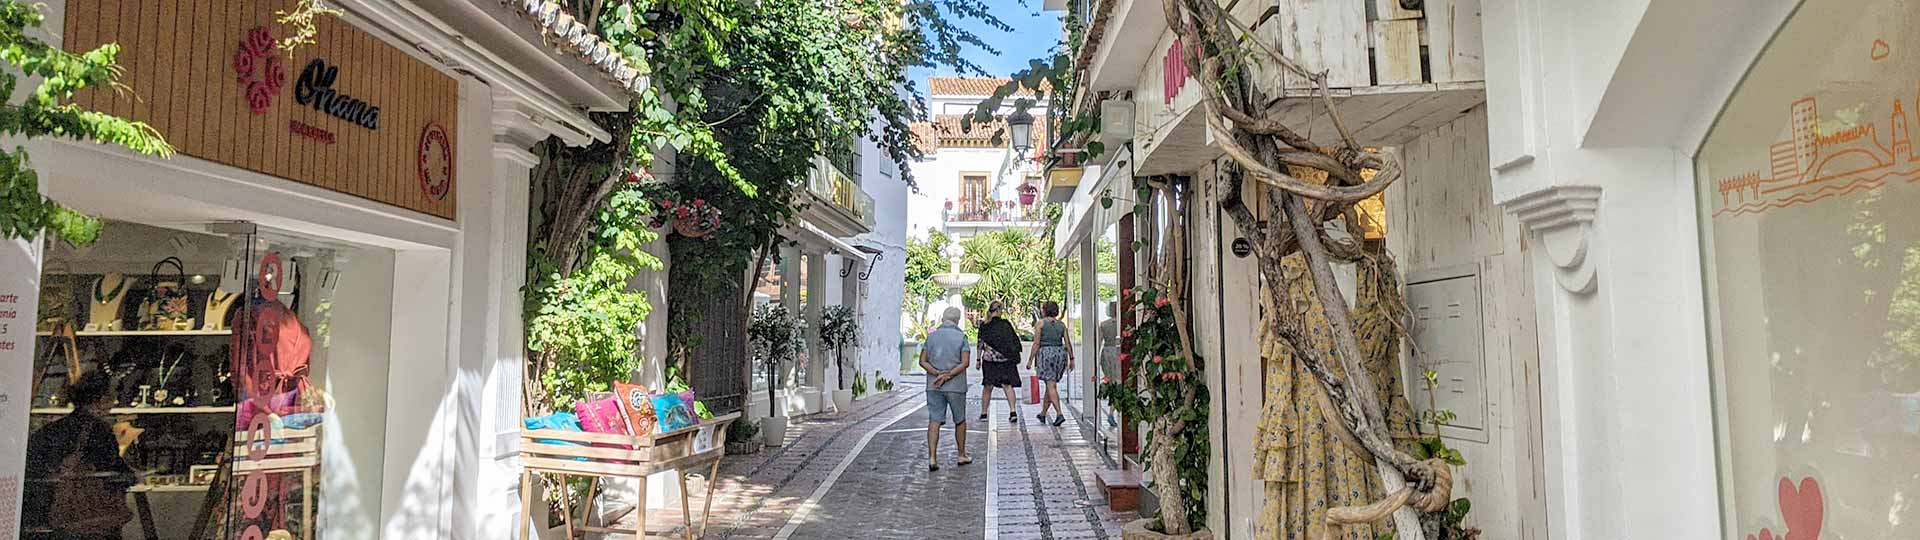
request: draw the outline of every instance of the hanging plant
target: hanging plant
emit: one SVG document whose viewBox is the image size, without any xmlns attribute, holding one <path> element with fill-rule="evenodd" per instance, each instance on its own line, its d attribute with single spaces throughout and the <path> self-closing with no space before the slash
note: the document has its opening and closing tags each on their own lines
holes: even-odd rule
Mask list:
<svg viewBox="0 0 1920 540">
<path fill-rule="evenodd" d="M 702 238 L 717 230 L 720 225 L 721 212 L 714 206 L 709 204 L 703 199 L 695 199 L 685 202 L 670 199 L 664 199 L 659 202 L 659 210 L 652 219 L 651 225 L 655 228 L 667 227 L 670 223 L 674 232 L 689 238 Z"/>
</svg>

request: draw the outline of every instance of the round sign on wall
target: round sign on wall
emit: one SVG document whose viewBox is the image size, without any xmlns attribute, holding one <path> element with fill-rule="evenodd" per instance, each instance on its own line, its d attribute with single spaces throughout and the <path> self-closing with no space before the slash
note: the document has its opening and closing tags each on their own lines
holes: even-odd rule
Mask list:
<svg viewBox="0 0 1920 540">
<path fill-rule="evenodd" d="M 449 138 L 443 127 L 436 123 L 429 122 L 423 130 L 419 140 L 417 160 L 418 173 L 421 190 L 431 199 L 437 201 L 444 200 L 452 185 L 452 152 Z"/>
</svg>

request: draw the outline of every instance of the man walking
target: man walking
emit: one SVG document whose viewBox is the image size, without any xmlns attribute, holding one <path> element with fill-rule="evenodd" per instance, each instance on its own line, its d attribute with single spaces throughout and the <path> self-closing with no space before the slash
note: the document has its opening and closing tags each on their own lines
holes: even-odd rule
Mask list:
<svg viewBox="0 0 1920 540">
<path fill-rule="evenodd" d="M 970 354 L 967 337 L 958 325 L 964 313 L 957 307 L 948 307 L 943 313 L 941 326 L 929 333 L 922 350 L 919 365 L 926 373 L 929 423 L 927 441 L 929 471 L 939 471 L 937 452 L 940 430 L 950 417 L 954 424 L 954 433 L 959 465 L 967 465 L 972 462 L 966 446 L 967 420 L 965 406 L 968 389 L 966 371 L 970 363 Z"/>
</svg>

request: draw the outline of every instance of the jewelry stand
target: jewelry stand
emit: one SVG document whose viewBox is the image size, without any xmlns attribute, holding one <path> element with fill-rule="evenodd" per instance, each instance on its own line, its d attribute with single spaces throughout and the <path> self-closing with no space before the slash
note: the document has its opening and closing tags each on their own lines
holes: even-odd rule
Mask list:
<svg viewBox="0 0 1920 540">
<path fill-rule="evenodd" d="M 88 323 L 81 329 L 89 331 L 120 331 L 119 325 L 130 279 L 118 273 L 109 273 L 96 280 L 89 291 L 89 302 Z M 110 282 L 116 283 L 110 290 L 105 287 Z"/>
</svg>

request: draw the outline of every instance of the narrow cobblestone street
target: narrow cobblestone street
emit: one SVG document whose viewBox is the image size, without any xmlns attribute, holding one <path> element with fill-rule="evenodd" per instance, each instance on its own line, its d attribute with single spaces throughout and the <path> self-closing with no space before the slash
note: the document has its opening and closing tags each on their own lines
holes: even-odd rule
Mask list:
<svg viewBox="0 0 1920 540">
<path fill-rule="evenodd" d="M 1073 420 L 1059 428 L 1034 422 L 1037 407 L 1023 404 L 1020 424 L 1008 424 L 1002 402 L 985 426 L 971 421 L 968 445 L 975 463 L 958 467 L 949 430 L 943 431 L 940 471 L 925 470 L 925 395 L 919 385 L 904 385 L 892 392 L 857 401 L 852 410 L 800 419 L 790 427 L 786 444 L 751 455 L 729 457 L 723 462 L 707 538 L 719 540 L 819 540 L 852 538 L 886 540 L 956 539 L 1015 540 L 1118 540 L 1120 524 L 1134 515 L 1110 513 L 1093 475 L 1105 466 L 1093 441 L 1083 436 Z M 679 508 L 655 509 L 648 525 L 656 532 L 680 527 Z M 977 392 L 968 408 L 978 418 Z"/>
</svg>

